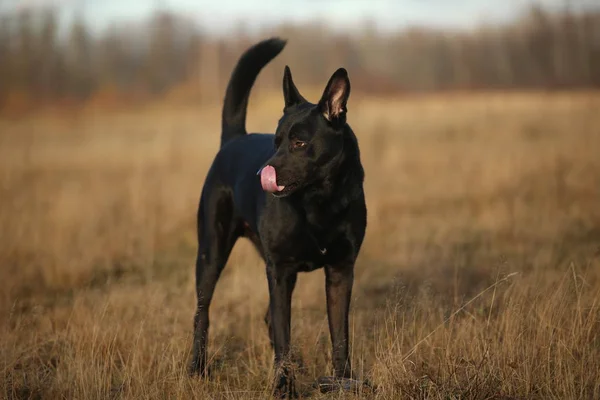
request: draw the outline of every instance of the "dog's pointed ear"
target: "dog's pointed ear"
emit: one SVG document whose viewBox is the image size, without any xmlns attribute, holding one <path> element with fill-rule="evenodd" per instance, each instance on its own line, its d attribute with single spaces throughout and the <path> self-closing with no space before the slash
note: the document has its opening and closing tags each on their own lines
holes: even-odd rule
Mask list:
<svg viewBox="0 0 600 400">
<path fill-rule="evenodd" d="M 300 94 L 293 81 L 290 69 L 286 64 L 283 79 L 283 91 L 285 104 L 285 108 L 305 102 L 307 100 Z"/>
<path fill-rule="evenodd" d="M 331 77 L 323 93 L 318 105 L 321 112 L 328 121 L 338 124 L 344 124 L 345 122 L 347 107 L 347 103 L 350 93 L 350 83 L 346 69 L 340 67 Z"/>
</svg>

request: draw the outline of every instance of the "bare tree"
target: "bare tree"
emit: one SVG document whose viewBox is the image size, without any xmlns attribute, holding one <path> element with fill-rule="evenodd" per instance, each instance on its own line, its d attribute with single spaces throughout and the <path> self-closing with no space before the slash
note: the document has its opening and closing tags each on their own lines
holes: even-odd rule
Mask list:
<svg viewBox="0 0 600 400">
<path fill-rule="evenodd" d="M 69 92 L 78 98 L 84 99 L 90 95 L 94 87 L 91 70 L 92 70 L 91 60 L 92 48 L 92 40 L 87 31 L 84 20 L 79 16 L 73 22 L 68 40 L 65 57 L 67 70 L 69 75 Z"/>
</svg>

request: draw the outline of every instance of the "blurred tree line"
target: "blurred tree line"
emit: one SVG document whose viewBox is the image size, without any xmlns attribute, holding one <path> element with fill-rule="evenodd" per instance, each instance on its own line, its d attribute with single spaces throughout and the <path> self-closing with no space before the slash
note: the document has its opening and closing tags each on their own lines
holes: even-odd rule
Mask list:
<svg viewBox="0 0 600 400">
<path fill-rule="evenodd" d="M 225 36 L 215 36 L 205 33 L 185 17 L 158 10 L 150 20 L 138 25 L 112 25 L 101 34 L 91 34 L 83 18 L 76 18 L 65 28 L 52 10 L 24 11 L 0 17 L 0 106 L 14 103 L 41 104 L 53 102 L 118 101 L 170 96 L 199 100 L 221 96 L 233 64 L 244 49 L 260 38 L 276 34 L 289 39 L 295 48 L 284 56 L 301 84 L 323 84 L 333 69 L 343 65 L 351 72 L 354 89 L 376 93 L 407 91 L 502 88 L 576 88 L 600 86 L 600 12 L 572 13 L 568 11 L 552 13 L 533 6 L 525 15 L 510 24 L 499 26 L 487 26 L 467 31 L 446 31 L 429 28 L 414 28 L 391 33 L 379 33 L 371 23 L 352 34 L 335 33 L 320 23 L 301 26 L 282 26 L 267 33 L 249 35 L 242 25 L 235 33 Z M 276 68 L 262 80 L 269 87 L 280 86 L 282 68 Z"/>
</svg>

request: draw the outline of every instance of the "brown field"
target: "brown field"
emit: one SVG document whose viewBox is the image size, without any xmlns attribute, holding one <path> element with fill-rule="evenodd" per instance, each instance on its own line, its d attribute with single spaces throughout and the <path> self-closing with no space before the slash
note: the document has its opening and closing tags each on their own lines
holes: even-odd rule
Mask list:
<svg viewBox="0 0 600 400">
<path fill-rule="evenodd" d="M 442 399 L 600 399 L 600 93 L 524 94 L 499 93 L 428 96 L 416 98 L 368 98 L 352 94 L 348 119 L 359 137 L 365 169 L 369 222 L 367 237 L 357 264 L 351 316 L 352 358 L 356 370 L 379 386 L 377 393 L 361 392 L 360 397 L 384 399 L 413 398 Z M 0 398 L 71 399 L 150 398 L 187 399 L 233 399 L 268 398 L 273 358 L 262 317 L 268 303 L 264 267 L 249 243 L 240 240 L 218 285 L 211 311 L 210 355 L 215 374 L 210 382 L 187 378 L 185 370 L 190 349 L 194 306 L 195 214 L 204 175 L 217 149 L 220 106 L 153 107 L 117 113 L 89 110 L 70 117 L 46 115 L 0 123 Z M 303 358 L 305 367 L 299 374 L 301 393 L 314 398 L 353 397 L 348 394 L 321 395 L 310 388 L 317 377 L 331 373 L 322 270 L 301 276 L 294 296 L 292 330 L 293 350 Z M 248 129 L 271 132 L 282 108 L 280 97 L 260 93 L 252 99 Z"/>
</svg>

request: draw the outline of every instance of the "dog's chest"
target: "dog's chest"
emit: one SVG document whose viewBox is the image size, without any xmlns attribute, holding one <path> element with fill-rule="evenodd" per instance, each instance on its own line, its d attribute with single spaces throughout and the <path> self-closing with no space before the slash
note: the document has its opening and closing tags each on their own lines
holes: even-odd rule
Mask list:
<svg viewBox="0 0 600 400">
<path fill-rule="evenodd" d="M 353 245 L 351 236 L 348 231 L 348 224 L 346 220 L 328 211 L 326 206 L 319 208 L 305 208 L 300 212 L 291 207 L 285 207 L 285 203 L 268 208 L 261 218 L 260 231 L 261 242 L 266 254 L 276 264 L 294 265 L 295 270 L 302 271 L 310 271 L 321 268 L 325 265 L 332 265 L 344 262 L 353 258 L 355 245 Z"/>
<path fill-rule="evenodd" d="M 321 268 L 325 265 L 334 265 L 342 262 L 352 257 L 352 246 L 347 237 L 338 231 L 324 232 L 320 232 L 316 234 L 305 226 L 301 228 L 280 236 L 277 241 L 273 242 L 269 252 L 276 263 L 291 265 L 295 265 L 296 269 L 301 272 L 307 272 Z"/>
</svg>

